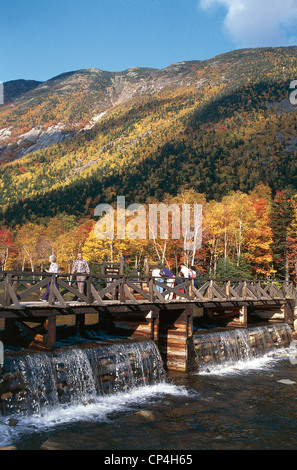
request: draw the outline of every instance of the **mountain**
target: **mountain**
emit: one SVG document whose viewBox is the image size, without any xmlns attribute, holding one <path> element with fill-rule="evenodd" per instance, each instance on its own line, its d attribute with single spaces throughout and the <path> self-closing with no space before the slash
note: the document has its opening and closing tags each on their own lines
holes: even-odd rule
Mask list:
<svg viewBox="0 0 297 470">
<path fill-rule="evenodd" d="M 43 82 L 32 80 L 26 80 L 22 79 L 20 80 L 13 80 L 5 83 L 4 92 L 4 101 L 5 103 L 9 103 L 11 102 L 20 96 L 34 89 Z"/>
<path fill-rule="evenodd" d="M 173 65 L 163 70 L 139 68 L 132 68 L 122 72 L 106 72 L 96 69 L 83 70 L 62 74 L 42 83 L 37 82 L 25 84 L 20 81 L 4 83 L 5 94 L 17 98 L 1 109 L 0 118 L 0 154 L 2 162 L 21 157 L 33 151 L 39 150 L 55 142 L 57 143 L 74 136 L 80 131 L 89 129 L 95 125 L 107 111 L 121 105 L 138 97 L 155 94 L 166 88 L 172 87 L 177 88 L 181 86 L 187 81 L 188 85 L 195 80 L 195 72 L 199 66 L 199 62 L 188 62 Z M 28 92 L 20 93 L 21 84 Z M 44 139 L 49 136 L 53 137 L 49 140 Z"/>
<path fill-rule="evenodd" d="M 297 78 L 297 47 L 236 50 L 205 61 L 180 62 L 161 70 L 145 68 L 133 68 L 120 72 L 107 72 L 97 69 L 81 70 L 62 74 L 21 93 L 11 94 L 11 100 L 0 107 L 0 165 L 2 217 L 7 223 L 16 224 L 29 219 L 52 216 L 59 212 L 81 215 L 89 214 L 99 202 L 115 203 L 116 195 L 126 195 L 127 202 L 144 202 L 153 197 L 161 200 L 166 193 L 174 195 L 184 187 L 191 187 L 211 198 L 218 199 L 231 190 L 249 191 L 262 182 L 275 190 L 286 187 L 297 188 L 297 121 L 297 106 L 290 104 L 290 82 Z"/>
</svg>

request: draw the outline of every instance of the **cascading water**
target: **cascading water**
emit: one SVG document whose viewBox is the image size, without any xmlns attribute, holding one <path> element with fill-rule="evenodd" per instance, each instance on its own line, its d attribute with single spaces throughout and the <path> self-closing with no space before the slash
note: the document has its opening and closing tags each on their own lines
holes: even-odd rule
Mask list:
<svg viewBox="0 0 297 470">
<path fill-rule="evenodd" d="M 292 333 L 288 324 L 284 323 L 245 329 L 239 329 L 203 334 L 194 336 L 194 344 L 196 356 L 197 367 L 199 371 L 207 371 L 221 366 L 226 367 L 242 362 L 245 363 L 264 356 L 280 348 L 285 348 L 289 346 L 292 340 Z"/>
<path fill-rule="evenodd" d="M 65 348 L 52 353 L 39 353 L 21 354 L 6 356 L 2 375 L 0 407 L 2 416 L 19 415 L 26 416 L 40 412 L 44 409 L 54 408 L 58 406 L 85 404 L 95 402 L 97 398 L 120 391 L 126 391 L 133 388 L 162 382 L 166 378 L 160 354 L 154 342 L 133 342 L 128 341 L 119 343 L 88 345 L 69 349 Z"/>
</svg>

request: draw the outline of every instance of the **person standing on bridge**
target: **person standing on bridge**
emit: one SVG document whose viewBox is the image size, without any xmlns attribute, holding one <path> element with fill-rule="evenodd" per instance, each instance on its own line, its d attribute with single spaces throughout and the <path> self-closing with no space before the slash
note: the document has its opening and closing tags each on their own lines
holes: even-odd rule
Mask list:
<svg viewBox="0 0 297 470">
<path fill-rule="evenodd" d="M 190 271 L 187 266 L 183 263 L 179 266 L 179 270 L 183 277 L 187 279 L 191 276 L 189 276 L 189 271 Z"/>
<path fill-rule="evenodd" d="M 161 276 L 161 270 L 162 266 L 155 266 L 153 270 L 152 271 L 152 277 L 158 282 L 163 283 L 164 281 Z M 157 285 L 156 286 L 157 291 L 161 293 L 163 292 L 163 288 L 161 286 Z"/>
<path fill-rule="evenodd" d="M 191 266 L 189 270 L 189 277 L 190 279 L 194 279 L 194 284 L 195 282 L 195 280 L 197 276 L 196 270 L 194 266 Z"/>
<path fill-rule="evenodd" d="M 72 274 L 77 273 L 78 273 L 77 277 L 77 281 L 78 289 L 81 294 L 84 294 L 84 288 L 86 276 L 83 274 L 89 274 L 90 270 L 87 262 L 83 257 L 82 252 L 78 252 L 77 258 L 75 262 L 72 270 Z"/>
<path fill-rule="evenodd" d="M 168 287 L 173 288 L 175 284 L 175 277 L 173 273 L 169 268 L 163 267 L 161 270 L 160 274 L 164 277 L 166 278 Z M 173 292 L 172 292 L 165 294 L 165 299 L 173 299 Z"/>
<path fill-rule="evenodd" d="M 50 265 L 49 270 L 46 270 L 46 272 L 51 273 L 59 273 L 59 267 L 57 263 L 56 262 L 56 257 L 55 255 L 51 255 L 49 258 Z M 44 295 L 40 300 L 44 301 L 48 301 L 49 297 L 50 283 L 48 283 L 46 292 Z M 56 283 L 57 288 L 58 288 L 58 284 Z M 55 299 L 56 301 L 58 300 L 56 299 Z"/>
</svg>

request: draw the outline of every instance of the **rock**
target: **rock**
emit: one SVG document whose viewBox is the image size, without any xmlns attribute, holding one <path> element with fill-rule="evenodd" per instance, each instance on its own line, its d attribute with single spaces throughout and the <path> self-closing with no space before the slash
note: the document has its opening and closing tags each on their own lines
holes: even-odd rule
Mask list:
<svg viewBox="0 0 297 470">
<path fill-rule="evenodd" d="M 292 384 L 296 384 L 296 382 L 289 379 L 282 379 L 277 381 L 280 383 L 287 384 L 289 385 Z"/>
<path fill-rule="evenodd" d="M 46 441 L 41 445 L 40 450 L 103 450 L 107 448 L 108 444 L 103 437 L 99 437 L 95 437 L 86 433 L 85 435 L 69 432 L 63 432 L 55 437 L 51 438 Z"/>
<path fill-rule="evenodd" d="M 58 442 L 54 439 L 49 439 L 41 445 L 40 450 L 65 450 L 67 449 L 63 443 L 64 442 Z"/>
<path fill-rule="evenodd" d="M 14 446 L 3 446 L 5 447 L 0 447 L 0 450 L 16 450 L 18 449 Z"/>
<path fill-rule="evenodd" d="M 156 418 L 152 412 L 144 410 L 140 410 L 140 411 L 133 413 L 127 417 L 125 417 L 125 421 L 134 424 L 138 424 L 146 422 L 152 422 L 156 420 Z"/>
<path fill-rule="evenodd" d="M 141 410 L 141 411 L 135 413 L 135 415 L 140 416 L 144 418 L 146 419 L 144 420 L 150 421 L 154 421 L 155 419 L 153 413 L 150 411 L 145 410 Z"/>
<path fill-rule="evenodd" d="M 8 423 L 9 426 L 16 426 L 17 423 L 18 425 L 18 420 L 13 418 L 9 418 Z"/>
<path fill-rule="evenodd" d="M 33 128 L 28 132 L 24 134 L 20 135 L 17 144 L 20 148 L 20 149 L 17 155 L 19 158 L 36 151 L 47 148 L 48 146 L 53 144 L 60 143 L 69 138 L 74 136 L 74 132 L 70 132 L 66 130 L 66 125 L 62 121 L 57 124 L 53 125 L 42 131 L 40 128 Z M 24 143 L 29 142 L 33 143 L 28 147 L 23 147 Z"/>
</svg>

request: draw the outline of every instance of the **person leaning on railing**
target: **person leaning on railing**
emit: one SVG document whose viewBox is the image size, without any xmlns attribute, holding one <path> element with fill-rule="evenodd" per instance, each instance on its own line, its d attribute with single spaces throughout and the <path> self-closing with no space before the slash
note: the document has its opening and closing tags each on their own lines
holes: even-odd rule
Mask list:
<svg viewBox="0 0 297 470">
<path fill-rule="evenodd" d="M 78 289 L 81 294 L 84 294 L 84 288 L 86 276 L 83 274 L 89 274 L 90 270 L 87 262 L 84 258 L 83 260 L 82 252 L 78 252 L 77 258 L 75 262 L 72 270 L 72 274 L 77 273 L 78 273 L 77 278 L 77 283 Z"/>
</svg>

